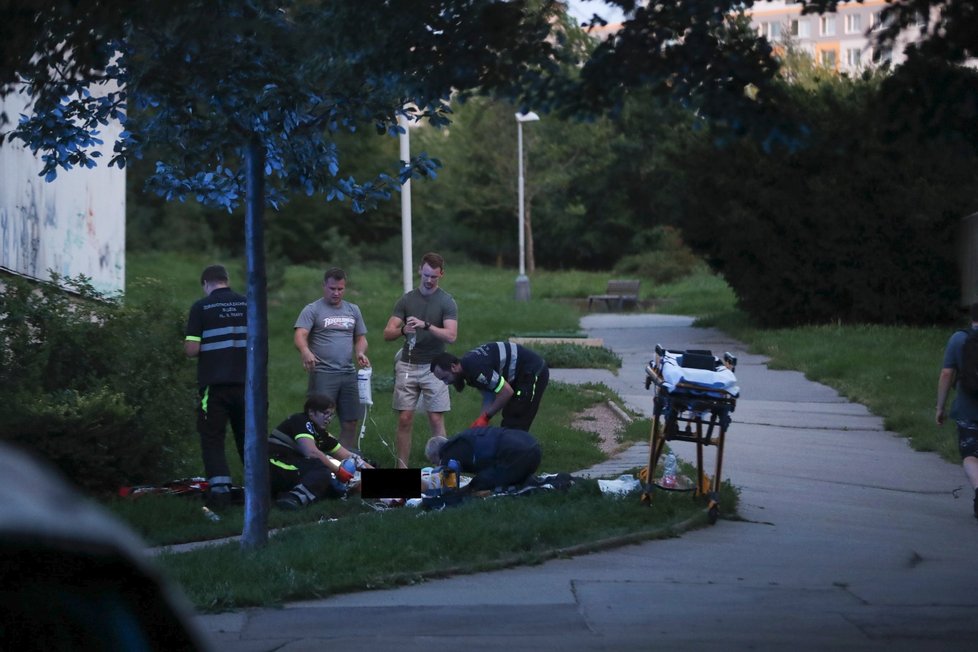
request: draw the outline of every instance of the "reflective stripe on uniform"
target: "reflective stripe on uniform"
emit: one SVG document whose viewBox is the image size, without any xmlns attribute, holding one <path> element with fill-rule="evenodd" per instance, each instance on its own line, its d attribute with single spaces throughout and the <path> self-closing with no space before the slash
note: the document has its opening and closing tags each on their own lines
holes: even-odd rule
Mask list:
<svg viewBox="0 0 978 652">
<path fill-rule="evenodd" d="M 496 342 L 499 354 L 499 371 L 504 378 L 509 381 L 515 380 L 518 361 L 518 350 L 515 344 L 504 342 Z"/>
<path fill-rule="evenodd" d="M 504 377 L 500 377 L 499 383 L 497 385 L 492 391 L 497 394 L 501 391 L 504 386 L 506 381 Z"/>
<path fill-rule="evenodd" d="M 201 345 L 200 350 L 203 351 L 210 351 L 229 348 L 245 348 L 247 345 L 246 341 L 240 340 L 225 340 L 225 341 L 210 343 Z"/>
<path fill-rule="evenodd" d="M 230 348 L 246 348 L 247 325 L 238 325 L 236 326 L 223 326 L 216 328 L 205 329 L 201 334 L 200 338 L 203 342 L 200 349 L 203 352 L 213 351 Z"/>
<path fill-rule="evenodd" d="M 273 458 L 269 460 L 271 464 L 288 471 L 297 471 L 298 467 L 284 463 Z"/>
<path fill-rule="evenodd" d="M 201 337 L 205 338 L 238 333 L 247 334 L 247 326 L 231 326 L 227 327 L 217 328 L 204 330 Z"/>
</svg>

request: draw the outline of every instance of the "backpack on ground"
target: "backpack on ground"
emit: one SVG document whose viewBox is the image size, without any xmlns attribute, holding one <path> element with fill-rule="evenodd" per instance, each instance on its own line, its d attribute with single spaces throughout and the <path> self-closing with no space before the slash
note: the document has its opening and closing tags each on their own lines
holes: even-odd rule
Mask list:
<svg viewBox="0 0 978 652">
<path fill-rule="evenodd" d="M 958 385 L 959 389 L 974 397 L 978 397 L 978 329 L 971 329 L 966 332 L 967 336 L 963 345 L 961 368 L 958 371 Z"/>
</svg>

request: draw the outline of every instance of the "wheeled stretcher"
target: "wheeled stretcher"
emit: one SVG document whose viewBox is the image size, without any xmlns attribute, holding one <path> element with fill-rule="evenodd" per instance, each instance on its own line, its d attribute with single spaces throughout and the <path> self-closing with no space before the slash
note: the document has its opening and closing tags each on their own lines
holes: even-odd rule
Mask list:
<svg viewBox="0 0 978 652">
<path fill-rule="evenodd" d="M 649 460 L 644 475 L 642 502 L 650 502 L 655 490 L 694 491 L 694 497 L 706 497 L 709 523 L 715 523 L 719 515 L 719 500 L 724 442 L 740 390 L 735 375 L 736 357 L 727 352 L 719 359 L 709 350 L 672 351 L 656 345 L 655 356 L 646 367 L 646 390 L 654 385 L 653 412 Z M 696 443 L 696 476 L 691 487 L 681 486 L 667 487 L 655 479 L 654 473 L 667 441 L 678 441 Z M 712 478 L 704 471 L 704 450 L 705 446 L 716 446 L 715 471 Z"/>
</svg>

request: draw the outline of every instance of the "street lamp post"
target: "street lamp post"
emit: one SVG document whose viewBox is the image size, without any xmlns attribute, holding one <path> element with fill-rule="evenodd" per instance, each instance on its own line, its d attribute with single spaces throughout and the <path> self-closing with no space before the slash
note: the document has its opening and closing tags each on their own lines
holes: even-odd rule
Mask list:
<svg viewBox="0 0 978 652">
<path fill-rule="evenodd" d="M 525 271 L 525 232 L 524 213 L 525 209 L 524 198 L 524 179 L 522 123 L 537 121 L 541 119 L 535 112 L 515 113 L 518 130 L 518 231 L 519 253 L 519 274 L 516 279 L 515 290 L 515 300 L 520 301 L 528 301 L 530 297 L 530 283 Z"/>
<path fill-rule="evenodd" d="M 411 291 L 413 280 L 412 245 L 411 181 L 410 178 L 403 183 L 401 191 L 402 237 L 402 255 L 403 285 L 405 293 Z M 410 140 L 409 131 L 410 127 L 407 118 L 401 114 L 398 118 L 398 125 L 403 129 L 399 135 L 399 143 L 400 159 L 403 165 L 407 165 L 410 161 Z"/>
</svg>

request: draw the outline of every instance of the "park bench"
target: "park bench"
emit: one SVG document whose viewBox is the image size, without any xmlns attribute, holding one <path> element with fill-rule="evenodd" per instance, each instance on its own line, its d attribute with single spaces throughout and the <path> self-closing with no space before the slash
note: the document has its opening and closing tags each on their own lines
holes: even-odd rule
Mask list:
<svg viewBox="0 0 978 652">
<path fill-rule="evenodd" d="M 635 304 L 638 300 L 640 280 L 618 280 L 609 280 L 604 294 L 592 295 L 588 296 L 588 310 L 591 310 L 592 303 L 595 301 L 604 301 L 609 311 L 614 303 L 620 311 L 627 303 Z"/>
</svg>

